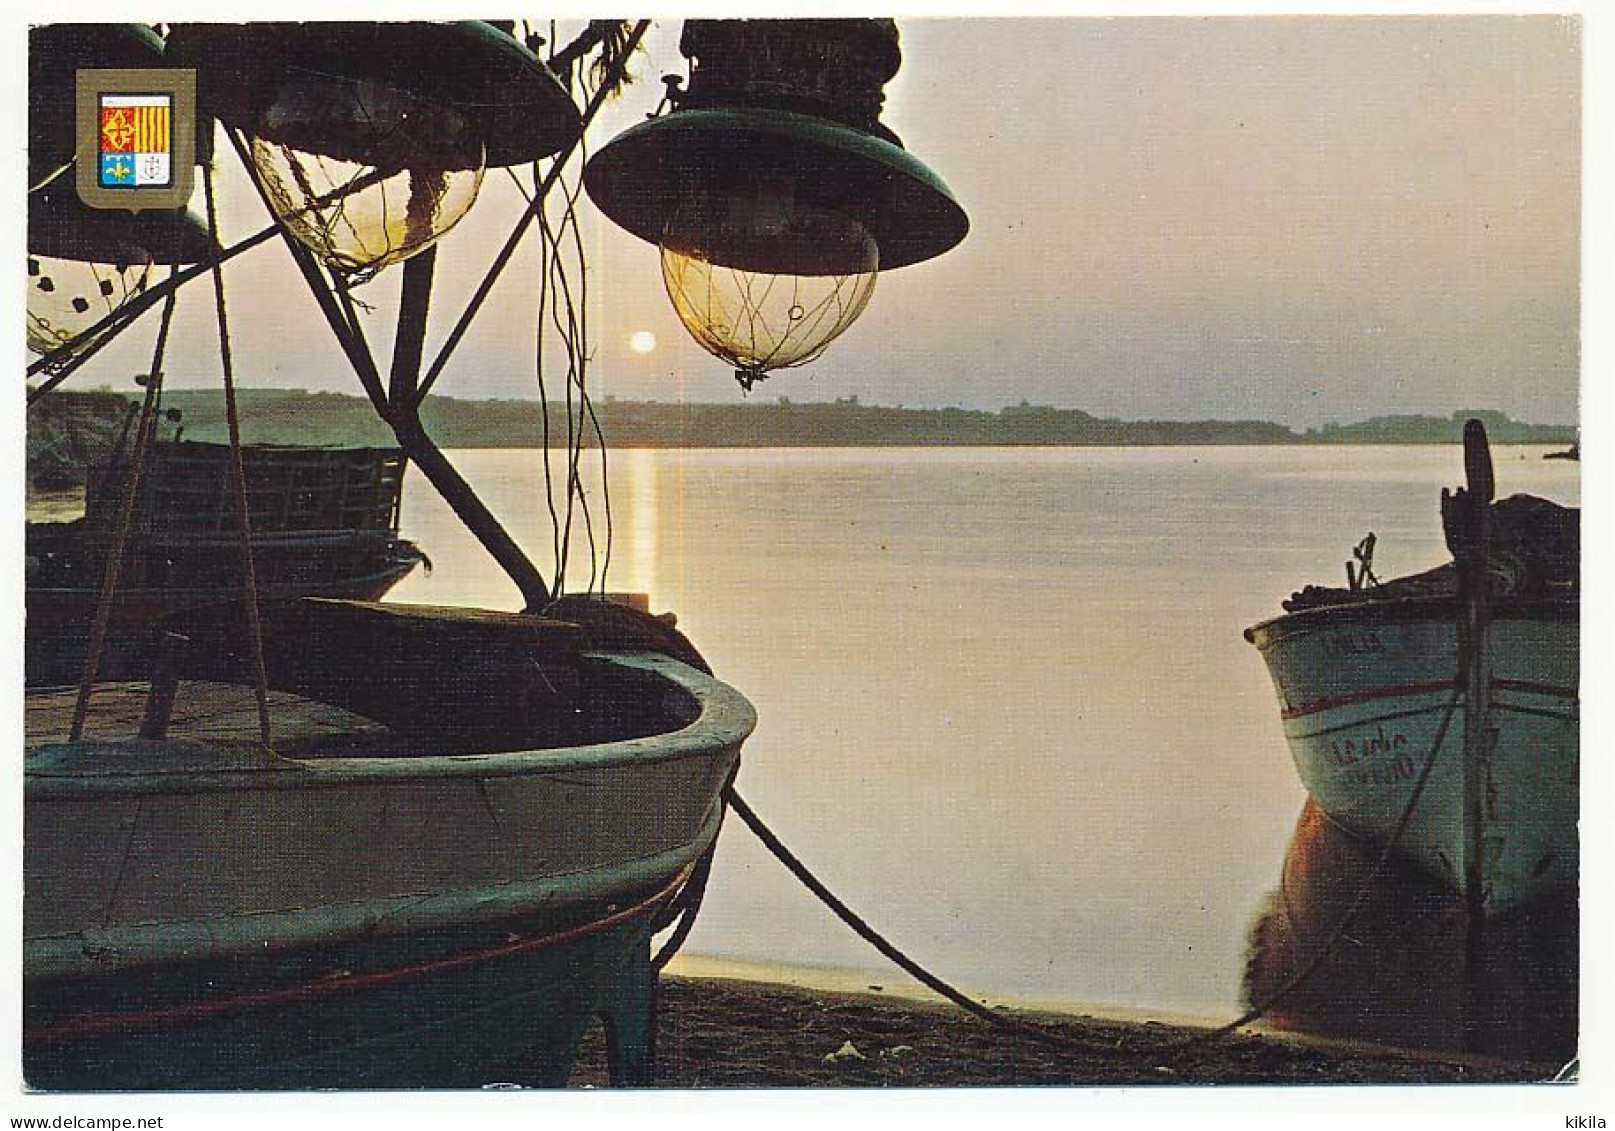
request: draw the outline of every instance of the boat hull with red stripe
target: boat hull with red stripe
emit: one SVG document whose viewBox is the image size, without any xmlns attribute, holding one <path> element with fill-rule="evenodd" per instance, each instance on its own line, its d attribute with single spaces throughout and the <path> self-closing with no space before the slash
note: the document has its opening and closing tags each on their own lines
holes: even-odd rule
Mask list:
<svg viewBox="0 0 1615 1131">
<path fill-rule="evenodd" d="M 689 869 L 645 892 L 487 922 L 325 939 L 255 960 L 245 956 L 155 965 L 133 977 L 126 975 L 28 982 L 24 994 L 24 1073 L 31 1088 L 55 1091 L 187 1091 L 553 1087 L 565 1086 L 581 1037 L 617 978 L 634 976 L 659 912 L 676 897 Z"/>
<path fill-rule="evenodd" d="M 1393 837 L 1433 751 L 1429 780 L 1394 844 L 1399 855 L 1432 877 L 1461 889 L 1466 857 L 1464 809 L 1464 712 L 1459 695 L 1458 606 L 1452 598 L 1432 597 L 1359 602 L 1308 609 L 1258 625 L 1246 634 L 1261 651 L 1277 692 L 1285 735 L 1299 775 L 1320 808 L 1347 829 L 1381 844 Z M 1578 882 L 1579 620 L 1575 599 L 1504 598 L 1495 607 L 1488 635 L 1492 699 L 1489 726 L 1496 733 L 1487 767 L 1482 863 L 1486 912 L 1505 913 L 1545 895 L 1573 890 Z"/>
<path fill-rule="evenodd" d="M 25 1078 L 32 1089 L 84 1091 L 552 1086 L 564 1084 L 580 1034 L 597 1012 L 624 1017 L 644 1048 L 648 1016 L 649 938 L 700 872 L 722 822 L 722 796 L 756 716 L 744 697 L 697 668 L 656 652 L 595 648 L 576 624 L 519 614 L 306 600 L 267 619 L 282 646 L 266 653 L 267 694 L 236 680 L 236 632 L 219 630 L 219 654 L 195 632 L 166 736 L 129 739 L 119 729 L 139 720 L 145 683 L 99 684 L 82 739 L 61 739 L 77 689 L 37 689 L 29 694 L 25 772 L 23 970 Z M 273 715 L 272 750 L 255 741 L 260 708 Z"/>
</svg>

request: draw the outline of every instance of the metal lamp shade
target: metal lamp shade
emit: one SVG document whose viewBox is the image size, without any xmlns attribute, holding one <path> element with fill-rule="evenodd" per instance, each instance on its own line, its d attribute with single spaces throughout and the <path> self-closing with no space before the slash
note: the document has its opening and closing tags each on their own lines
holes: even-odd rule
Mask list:
<svg viewBox="0 0 1615 1131">
<path fill-rule="evenodd" d="M 229 124 L 250 130 L 282 81 L 299 72 L 371 81 L 457 111 L 480 133 L 487 166 L 499 167 L 532 161 L 558 152 L 581 134 L 581 114 L 556 76 L 514 37 L 483 21 L 449 23 L 304 23 L 196 24 L 175 26 L 168 39 L 169 63 L 196 68 L 200 105 Z M 339 133 L 325 139 L 320 151 L 345 160 L 370 164 L 358 141 L 345 141 Z"/>
<path fill-rule="evenodd" d="M 959 243 L 968 232 L 968 217 L 942 179 L 906 150 L 878 136 L 814 116 L 771 109 L 712 107 L 683 109 L 627 129 L 591 158 L 583 175 L 590 198 L 610 219 L 641 239 L 659 244 L 683 202 L 692 199 L 744 196 L 769 184 L 788 183 L 796 200 L 854 218 L 875 239 L 881 272 L 937 257 Z M 723 262 L 742 270 L 792 274 L 794 263 L 777 261 L 778 249 L 760 241 L 756 246 L 725 249 Z"/>
<path fill-rule="evenodd" d="M 116 263 L 125 253 L 123 249 L 132 246 L 144 249 L 155 264 L 167 264 L 174 255 L 181 265 L 207 261 L 219 252 L 202 219 L 188 210 L 147 209 L 137 213 L 89 208 L 80 201 L 70 182 L 61 181 L 28 195 L 28 252 L 33 255 L 83 262 Z"/>
</svg>

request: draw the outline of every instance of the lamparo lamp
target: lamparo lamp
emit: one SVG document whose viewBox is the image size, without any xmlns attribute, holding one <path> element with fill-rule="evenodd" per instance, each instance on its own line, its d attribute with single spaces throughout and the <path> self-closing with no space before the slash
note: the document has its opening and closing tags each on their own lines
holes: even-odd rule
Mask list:
<svg viewBox="0 0 1615 1131">
<path fill-rule="evenodd" d="M 84 332 L 146 289 L 153 264 L 188 264 L 207 261 L 217 251 L 200 217 L 185 210 L 146 210 L 138 213 L 93 209 L 79 202 L 70 177 L 62 176 L 29 194 L 26 296 L 26 340 L 29 350 L 41 355 L 55 353 L 68 358 L 98 338 Z"/>
<path fill-rule="evenodd" d="M 688 20 L 679 47 L 692 64 L 687 90 L 667 79 L 671 111 L 624 131 L 593 156 L 585 170 L 586 191 L 602 212 L 629 232 L 659 247 L 665 288 L 683 325 L 704 349 L 732 365 L 743 389 L 778 369 L 802 365 L 818 357 L 866 308 L 880 273 L 934 258 L 959 243 L 968 231 L 968 218 L 942 179 L 904 149 L 898 137 L 878 121 L 885 86 L 902 62 L 896 25 L 891 19 L 808 20 Z"/>
<path fill-rule="evenodd" d="M 176 26 L 168 38 L 169 59 L 199 70 L 199 100 L 205 109 L 246 136 L 255 173 L 281 223 L 335 271 L 368 275 L 430 247 L 464 217 L 476 199 L 485 169 L 532 161 L 556 152 L 579 135 L 581 115 L 555 75 L 506 29 L 480 20 L 451 23 L 268 23 Z"/>
</svg>

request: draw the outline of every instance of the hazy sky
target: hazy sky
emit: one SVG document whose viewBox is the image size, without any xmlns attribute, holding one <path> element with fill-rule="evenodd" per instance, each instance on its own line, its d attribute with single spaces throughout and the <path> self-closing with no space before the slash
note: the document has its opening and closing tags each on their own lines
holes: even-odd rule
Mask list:
<svg viewBox="0 0 1615 1131">
<path fill-rule="evenodd" d="M 1578 23 L 1560 16 L 902 20 L 904 69 L 888 89 L 886 123 L 952 186 L 973 221 L 967 241 L 943 258 L 882 275 L 865 316 L 814 365 L 774 376 L 755 396 L 995 408 L 1024 399 L 1125 417 L 1266 417 L 1297 425 L 1376 414 L 1495 407 L 1532 422 L 1570 422 L 1577 417 L 1581 57 Z M 656 251 L 603 221 L 588 208 L 595 393 L 630 398 L 732 400 L 740 396 L 727 368 L 686 340 L 662 291 Z M 234 354 L 244 383 L 358 391 L 282 249 L 270 244 L 229 269 Z M 535 260 L 519 257 L 438 388 L 459 396 L 532 396 Z M 442 243 L 434 336 L 441 336 L 518 214 L 521 202 L 501 171 L 489 171 L 477 207 Z M 188 287 L 168 368 L 175 386 L 216 383 L 218 367 L 208 292 Z M 595 147 L 654 107 L 663 73 L 681 69 L 675 20 L 654 30 L 636 84 L 590 134 Z M 125 386 L 149 361 L 149 325 L 105 353 L 79 384 Z M 229 158 L 223 162 L 227 240 L 261 227 L 264 213 Z M 396 269 L 361 291 L 378 309 L 369 336 L 386 340 Z M 658 349 L 637 356 L 626 345 L 635 330 L 655 333 Z"/>
</svg>

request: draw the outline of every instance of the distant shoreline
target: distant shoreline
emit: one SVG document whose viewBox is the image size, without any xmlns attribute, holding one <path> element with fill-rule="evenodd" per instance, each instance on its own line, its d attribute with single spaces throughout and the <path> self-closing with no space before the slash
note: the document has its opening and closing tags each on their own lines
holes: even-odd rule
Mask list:
<svg viewBox="0 0 1615 1131">
<path fill-rule="evenodd" d="M 1522 424 L 1497 411 L 1461 409 L 1448 416 L 1395 415 L 1301 430 L 1260 420 L 1159 421 L 1101 418 L 1081 410 L 1022 404 L 995 411 L 866 405 L 853 398 L 829 402 L 794 403 L 783 397 L 770 402 L 672 403 L 602 399 L 582 422 L 584 446 L 597 448 L 596 422 L 610 450 L 655 449 L 1282 446 L 1460 444 L 1464 419 L 1483 418 L 1493 445 L 1545 445 L 1563 448 L 1579 440 L 1576 426 Z M 249 443 L 347 447 L 394 445 L 394 437 L 365 397 L 282 389 L 240 390 L 243 437 Z M 423 423 L 437 444 L 444 449 L 536 449 L 568 446 L 567 406 L 531 401 L 428 397 L 422 408 Z M 53 395 L 29 419 L 30 471 L 48 461 L 82 467 L 116 439 L 132 400 L 123 394 L 104 391 Z M 178 410 L 180 420 L 160 423 L 158 437 L 222 441 L 227 433 L 222 393 L 214 390 L 169 390 L 163 400 L 164 410 Z"/>
</svg>

